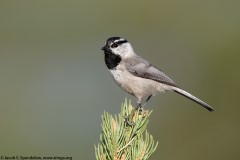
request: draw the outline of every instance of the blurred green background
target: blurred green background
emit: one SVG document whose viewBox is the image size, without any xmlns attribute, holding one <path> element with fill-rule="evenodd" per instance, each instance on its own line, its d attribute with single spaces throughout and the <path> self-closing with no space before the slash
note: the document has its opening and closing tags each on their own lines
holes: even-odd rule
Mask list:
<svg viewBox="0 0 240 160">
<path fill-rule="evenodd" d="M 213 160 L 240 159 L 240 108 L 239 104 L 240 86 L 240 1 L 209 0 L 195 1 L 188 0 L 158 1 L 117 1 L 109 0 L 97 1 L 43 0 L 39 1 L 25 0 L 18 1 L 0 0 L 0 7 L 0 148 L 0 155 L 45 156 L 71 156 L 75 159 L 95 159 L 94 150 L 94 144 L 98 143 L 101 130 L 101 115 L 104 110 L 114 114 L 120 112 L 120 105 L 126 96 L 135 102 L 134 98 L 122 91 L 114 82 L 104 63 L 104 56 L 101 48 L 109 36 L 122 36 L 130 41 L 138 54 L 145 58 L 163 70 L 182 87 L 213 106 L 216 111 L 212 114 L 191 101 L 173 93 L 162 94 L 152 99 L 147 105 L 149 109 L 154 109 L 150 122 L 148 130 L 160 144 L 152 159 L 185 160 Z"/>
</svg>

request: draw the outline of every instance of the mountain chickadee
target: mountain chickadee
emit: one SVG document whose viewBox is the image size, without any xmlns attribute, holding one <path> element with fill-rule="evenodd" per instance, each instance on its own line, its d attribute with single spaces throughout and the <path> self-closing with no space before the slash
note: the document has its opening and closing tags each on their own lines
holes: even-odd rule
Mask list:
<svg viewBox="0 0 240 160">
<path fill-rule="evenodd" d="M 168 77 L 167 75 L 144 59 L 138 56 L 134 51 L 130 43 L 126 40 L 120 37 L 112 37 L 108 39 L 102 49 L 105 55 L 105 62 L 115 81 L 123 90 L 136 97 L 137 99 L 138 108 L 142 109 L 142 108 L 151 97 L 154 96 L 160 92 L 169 91 L 173 91 L 182 95 L 186 97 L 199 104 L 211 112 L 215 110 L 211 106 L 184 90 L 178 87 L 173 80 Z"/>
</svg>

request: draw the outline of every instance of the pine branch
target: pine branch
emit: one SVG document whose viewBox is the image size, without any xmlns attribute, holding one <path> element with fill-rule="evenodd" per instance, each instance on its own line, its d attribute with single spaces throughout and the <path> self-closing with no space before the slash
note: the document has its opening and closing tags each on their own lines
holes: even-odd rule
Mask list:
<svg viewBox="0 0 240 160">
<path fill-rule="evenodd" d="M 95 154 L 97 160 L 144 160 L 148 159 L 157 148 L 158 142 L 155 143 L 152 136 L 146 131 L 147 125 L 149 121 L 149 117 L 152 111 L 145 111 L 139 115 L 139 111 L 134 111 L 132 105 L 125 100 L 125 103 L 121 107 L 121 112 L 117 115 L 113 116 L 106 112 L 102 116 L 102 132 L 100 136 L 100 143 L 95 148 Z M 131 119 L 135 125 L 129 126 L 125 121 L 125 117 L 130 114 L 132 115 Z"/>
</svg>

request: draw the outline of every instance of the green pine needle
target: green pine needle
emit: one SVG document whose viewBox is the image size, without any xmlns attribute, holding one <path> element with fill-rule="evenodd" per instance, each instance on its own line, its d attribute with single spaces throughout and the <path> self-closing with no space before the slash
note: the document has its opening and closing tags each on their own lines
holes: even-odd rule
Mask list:
<svg viewBox="0 0 240 160">
<path fill-rule="evenodd" d="M 149 117 L 152 112 L 146 111 L 139 115 L 139 111 L 134 111 L 130 101 L 129 104 L 126 99 L 121 108 L 121 112 L 117 115 L 113 116 L 105 111 L 102 117 L 102 132 L 100 136 L 100 144 L 95 145 L 95 154 L 97 160 L 147 160 L 157 148 L 158 142 L 155 143 L 152 136 L 146 131 L 147 125 L 149 121 Z M 125 117 L 131 114 L 133 115 L 131 119 L 135 125 L 129 126 L 125 121 Z"/>
</svg>

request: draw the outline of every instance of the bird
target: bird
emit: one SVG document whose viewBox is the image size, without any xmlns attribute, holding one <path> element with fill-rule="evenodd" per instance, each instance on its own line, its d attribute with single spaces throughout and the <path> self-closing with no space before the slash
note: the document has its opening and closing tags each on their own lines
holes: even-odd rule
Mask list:
<svg viewBox="0 0 240 160">
<path fill-rule="evenodd" d="M 177 93 L 195 102 L 206 109 L 211 112 L 215 110 L 212 107 L 203 101 L 181 88 L 168 76 L 161 70 L 156 67 L 146 60 L 142 58 L 134 52 L 132 45 L 126 39 L 116 36 L 107 39 L 104 46 L 101 49 L 103 50 L 104 54 L 105 63 L 112 76 L 115 81 L 123 90 L 137 98 L 137 109 L 142 109 L 151 98 L 159 93 L 167 91 L 172 91 Z"/>
</svg>

